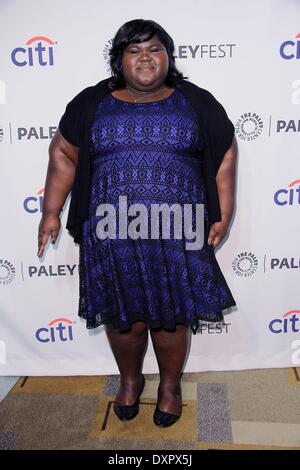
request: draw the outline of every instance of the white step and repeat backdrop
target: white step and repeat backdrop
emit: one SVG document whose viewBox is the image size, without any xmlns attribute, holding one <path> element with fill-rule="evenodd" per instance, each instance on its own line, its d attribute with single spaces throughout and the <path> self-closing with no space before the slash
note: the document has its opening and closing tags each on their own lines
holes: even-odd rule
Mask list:
<svg viewBox="0 0 300 470">
<path fill-rule="evenodd" d="M 78 287 L 78 249 L 64 227 L 57 246 L 49 246 L 43 259 L 37 259 L 37 227 L 40 220 L 49 144 L 67 102 L 82 89 L 108 76 L 107 54 L 111 39 L 123 22 L 136 18 L 152 19 L 160 23 L 174 39 L 178 68 L 198 85 L 209 90 L 222 102 L 235 126 L 239 149 L 236 208 L 230 235 L 216 253 L 219 263 L 237 302 L 237 307 L 225 317 L 225 325 L 204 324 L 200 332 L 193 337 L 186 371 L 231 370 L 296 366 L 300 364 L 300 260 L 299 232 L 300 182 L 299 147 L 300 119 L 300 0 L 294 0 L 201 0 L 135 1 L 63 0 L 0 0 L 1 67 L 0 72 L 1 225 L 0 260 L 0 375 L 86 375 L 118 372 L 103 329 L 87 330 L 84 321 L 77 317 Z M 150 343 L 143 371 L 157 373 L 157 364 Z M 67 207 L 62 218 L 65 227 Z"/>
</svg>

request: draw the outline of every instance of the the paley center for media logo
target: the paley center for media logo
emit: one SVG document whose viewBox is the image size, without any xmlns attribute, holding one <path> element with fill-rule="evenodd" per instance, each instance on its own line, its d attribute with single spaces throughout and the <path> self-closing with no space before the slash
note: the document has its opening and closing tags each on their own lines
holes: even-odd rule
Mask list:
<svg viewBox="0 0 300 470">
<path fill-rule="evenodd" d="M 20 46 L 13 49 L 11 53 L 11 57 L 12 63 L 16 66 L 21 67 L 30 66 L 28 67 L 37 66 L 42 66 L 42 67 L 54 65 L 54 47 L 57 43 L 51 39 L 47 37 L 43 36 L 36 36 L 29 39 L 25 42 L 24 46 Z"/>
<path fill-rule="evenodd" d="M 7 285 L 11 283 L 15 278 L 16 272 L 15 266 L 8 260 L 4 259 L 0 259 L 0 286 L 3 285 Z"/>
<path fill-rule="evenodd" d="M 236 134 L 238 138 L 244 141 L 252 141 L 259 137 L 263 131 L 264 126 L 262 118 L 258 114 L 254 112 L 249 112 L 244 113 L 239 117 L 235 126 Z"/>
<path fill-rule="evenodd" d="M 300 256 L 288 257 L 280 257 L 270 256 L 266 253 L 263 258 L 262 264 L 264 275 L 268 272 L 282 272 L 286 270 L 298 272 L 300 268 Z M 245 251 L 238 254 L 234 259 L 232 263 L 232 267 L 234 272 L 238 277 L 243 278 L 247 278 L 253 275 L 257 270 L 259 264 L 258 259 L 251 251 Z"/>
<path fill-rule="evenodd" d="M 245 278 L 251 276 L 256 272 L 258 265 L 258 261 L 257 257 L 251 252 L 249 251 L 245 251 L 240 253 L 235 257 L 235 258 L 232 263 L 232 267 L 235 274 L 241 278 Z"/>
</svg>

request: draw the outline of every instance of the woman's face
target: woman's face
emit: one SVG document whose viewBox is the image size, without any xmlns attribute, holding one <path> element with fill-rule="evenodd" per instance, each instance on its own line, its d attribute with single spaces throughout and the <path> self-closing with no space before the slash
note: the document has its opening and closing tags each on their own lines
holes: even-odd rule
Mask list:
<svg viewBox="0 0 300 470">
<path fill-rule="evenodd" d="M 168 72 L 169 64 L 169 58 L 165 47 L 155 35 L 150 39 L 141 43 L 130 43 L 125 49 L 123 53 L 122 60 L 123 73 L 126 83 L 137 90 L 145 91 L 154 89 L 159 86 L 164 82 Z"/>
</svg>

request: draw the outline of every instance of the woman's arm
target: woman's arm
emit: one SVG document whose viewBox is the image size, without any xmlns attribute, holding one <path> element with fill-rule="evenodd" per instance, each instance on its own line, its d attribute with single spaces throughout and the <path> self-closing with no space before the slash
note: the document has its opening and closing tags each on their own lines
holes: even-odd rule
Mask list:
<svg viewBox="0 0 300 470">
<path fill-rule="evenodd" d="M 78 148 L 69 143 L 60 133 L 58 129 L 51 142 L 49 149 L 49 158 L 46 181 L 43 205 L 43 215 L 39 225 L 38 238 L 38 256 L 41 257 L 49 238 L 51 237 L 52 243 L 55 243 L 60 229 L 60 220 L 59 215 L 66 199 L 72 187 L 75 175 L 78 157 Z"/>
<path fill-rule="evenodd" d="M 235 137 L 233 138 L 232 144 L 225 154 L 217 174 L 216 176 L 216 180 L 219 198 L 222 220 L 211 225 L 208 239 L 208 243 L 213 245 L 214 247 L 218 245 L 226 234 L 233 212 L 234 206 L 235 184 L 236 165 L 237 155 L 237 145 Z"/>
</svg>

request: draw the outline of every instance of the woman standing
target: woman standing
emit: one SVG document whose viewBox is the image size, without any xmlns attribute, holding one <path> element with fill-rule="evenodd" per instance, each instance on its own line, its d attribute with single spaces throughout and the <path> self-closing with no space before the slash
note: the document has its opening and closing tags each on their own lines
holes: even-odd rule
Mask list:
<svg viewBox="0 0 300 470">
<path fill-rule="evenodd" d="M 158 364 L 160 376 L 157 404 L 153 418 L 156 425 L 164 427 L 174 424 L 181 416 L 182 399 L 180 381 L 187 355 L 190 335 L 189 326 L 196 333 L 199 320 L 218 322 L 223 320 L 222 310 L 236 304 L 215 258 L 214 249 L 226 234 L 233 211 L 236 152 L 233 126 L 221 104 L 207 91 L 187 81 L 175 66 L 173 40 L 161 26 L 151 20 L 132 20 L 122 26 L 114 38 L 110 53 L 111 77 L 83 90 L 68 104 L 59 124 L 59 129 L 51 142 L 42 218 L 40 223 L 38 257 L 42 255 L 49 238 L 55 244 L 60 228 L 60 213 L 68 193 L 72 191 L 67 227 L 76 242 L 80 244 L 80 285 L 79 316 L 86 319 L 88 329 L 103 324 L 121 375 L 121 385 L 115 399 L 114 411 L 121 420 L 133 419 L 139 411 L 139 399 L 145 384 L 142 368 L 147 346 L 149 330 Z M 186 249 L 186 238 L 141 235 L 142 218 L 130 237 L 103 237 L 99 207 L 103 202 L 118 210 L 120 196 L 126 197 L 127 205 L 142 204 L 147 208 L 158 204 L 203 205 L 204 245 L 199 249 Z M 121 218 L 121 211 L 116 223 L 112 224 L 114 235 Z M 171 215 L 171 224 L 174 228 L 175 214 Z M 191 225 L 195 228 L 194 218 Z"/>
</svg>

